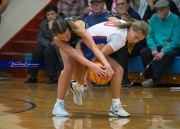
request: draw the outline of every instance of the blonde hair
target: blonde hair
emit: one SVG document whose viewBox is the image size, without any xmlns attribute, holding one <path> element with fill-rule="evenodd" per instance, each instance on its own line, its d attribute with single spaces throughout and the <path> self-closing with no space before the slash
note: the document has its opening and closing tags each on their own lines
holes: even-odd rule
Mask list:
<svg viewBox="0 0 180 129">
<path fill-rule="evenodd" d="M 76 17 L 72 17 L 72 19 L 68 21 L 69 25 L 70 25 L 73 32 L 79 32 L 79 27 L 73 23 L 84 16 L 84 14 Z"/>
<path fill-rule="evenodd" d="M 130 29 L 128 28 L 133 27 L 134 31 L 142 33 L 145 37 L 147 36 L 148 32 L 148 24 L 145 22 L 141 20 L 136 20 L 130 17 L 128 13 L 122 12 L 118 12 L 114 14 L 112 14 L 116 17 L 122 17 L 120 18 L 126 21 L 126 23 L 121 23 L 120 21 L 116 24 L 117 28 L 122 29 L 126 29 L 124 28 Z M 135 44 L 131 43 L 128 43 L 128 53 L 132 54 L 131 53 Z"/>
</svg>

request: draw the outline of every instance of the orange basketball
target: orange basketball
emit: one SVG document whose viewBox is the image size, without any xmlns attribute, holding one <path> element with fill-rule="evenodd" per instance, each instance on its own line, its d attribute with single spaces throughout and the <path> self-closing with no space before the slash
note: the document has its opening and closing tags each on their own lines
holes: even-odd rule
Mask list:
<svg viewBox="0 0 180 129">
<path fill-rule="evenodd" d="M 101 85 L 108 83 L 107 78 L 104 78 L 96 76 L 92 69 L 90 69 L 89 72 L 89 78 L 95 83 Z M 100 62 L 94 62 L 97 64 L 102 66 L 104 65 Z"/>
</svg>

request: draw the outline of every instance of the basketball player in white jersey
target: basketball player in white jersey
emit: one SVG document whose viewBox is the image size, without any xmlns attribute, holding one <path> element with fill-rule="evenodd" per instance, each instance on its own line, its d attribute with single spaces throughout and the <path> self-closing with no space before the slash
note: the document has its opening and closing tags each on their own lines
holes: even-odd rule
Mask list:
<svg viewBox="0 0 180 129">
<path fill-rule="evenodd" d="M 122 109 L 120 98 L 121 85 L 123 74 L 123 69 L 115 60 L 111 58 L 110 54 L 112 54 L 124 46 L 127 41 L 129 46 L 128 50 L 130 53 L 133 48 L 134 44 L 145 38 L 148 32 L 148 24 L 143 21 L 139 21 L 131 19 L 131 22 L 127 22 L 123 20 L 114 19 L 117 21 L 115 21 L 111 19 L 111 21 L 109 21 L 97 24 L 91 27 L 87 30 L 90 34 L 94 40 L 94 41 L 103 54 L 104 55 L 111 66 L 114 72 L 114 73 L 110 82 L 110 87 L 112 95 L 112 105 L 109 114 L 110 116 L 123 117 L 121 116 L 126 117 L 131 115 Z M 84 43 L 80 43 L 81 49 L 83 54 L 86 58 L 90 60 L 97 61 L 94 57 L 96 57 L 94 55 L 88 48 Z M 90 90 L 92 89 L 92 85 L 89 80 L 88 73 L 88 71 L 84 77 L 85 83 L 88 87 L 89 91 Z"/>
</svg>

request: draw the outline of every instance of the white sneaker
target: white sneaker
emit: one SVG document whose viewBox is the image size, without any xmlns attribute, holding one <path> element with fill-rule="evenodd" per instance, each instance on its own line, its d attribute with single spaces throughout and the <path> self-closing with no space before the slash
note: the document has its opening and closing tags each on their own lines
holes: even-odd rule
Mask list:
<svg viewBox="0 0 180 129">
<path fill-rule="evenodd" d="M 58 103 L 56 102 L 54 106 L 54 108 L 52 114 L 56 115 L 57 116 L 69 116 L 69 114 L 64 108 L 64 103 Z"/>
<path fill-rule="evenodd" d="M 65 122 L 70 118 L 68 117 L 62 117 L 56 116 L 52 118 L 54 123 L 55 128 L 58 129 L 64 129 L 64 126 Z"/>
<path fill-rule="evenodd" d="M 76 82 L 71 82 L 70 87 L 71 90 L 74 95 L 73 99 L 76 105 L 78 106 L 82 106 L 82 94 L 84 90 L 84 88 L 83 88 L 79 91 L 77 90 L 75 86 L 76 86 Z"/>
<path fill-rule="evenodd" d="M 111 106 L 109 114 L 109 116 L 122 117 L 128 117 L 131 115 L 129 113 L 124 110 L 121 106 L 121 104 L 116 106 L 115 107 Z"/>
<path fill-rule="evenodd" d="M 122 119 L 118 118 L 109 118 L 109 121 L 111 128 L 115 129 L 119 129 L 119 127 L 123 127 L 123 125 L 127 124 L 130 120 L 131 119 L 125 118 L 120 118 Z"/>
</svg>

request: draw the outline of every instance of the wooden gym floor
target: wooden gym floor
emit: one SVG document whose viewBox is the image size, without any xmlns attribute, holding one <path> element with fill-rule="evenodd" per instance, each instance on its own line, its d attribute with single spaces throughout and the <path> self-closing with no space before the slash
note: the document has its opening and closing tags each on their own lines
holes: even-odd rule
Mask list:
<svg viewBox="0 0 180 129">
<path fill-rule="evenodd" d="M 55 117 L 51 114 L 56 99 L 56 95 L 57 85 L 46 85 L 45 80 L 40 82 L 37 84 L 32 84 L 26 85 L 23 83 L 25 79 L 12 78 L 14 79 L 0 80 L 0 129 L 155 129 L 159 128 L 164 129 L 180 129 L 180 91 L 170 91 L 170 86 L 162 87 L 164 86 L 153 88 L 143 88 L 140 86 L 135 86 L 129 89 L 127 88 L 122 88 L 121 93 L 121 101 L 124 109 L 132 115 L 128 118 L 113 118 L 108 116 L 109 109 L 111 105 L 111 96 L 109 86 L 104 86 L 94 87 L 92 92 L 85 91 L 83 95 L 83 106 L 81 107 L 76 106 L 73 101 L 73 97 L 71 91 L 65 100 L 65 109 L 72 115 L 69 117 Z"/>
</svg>

